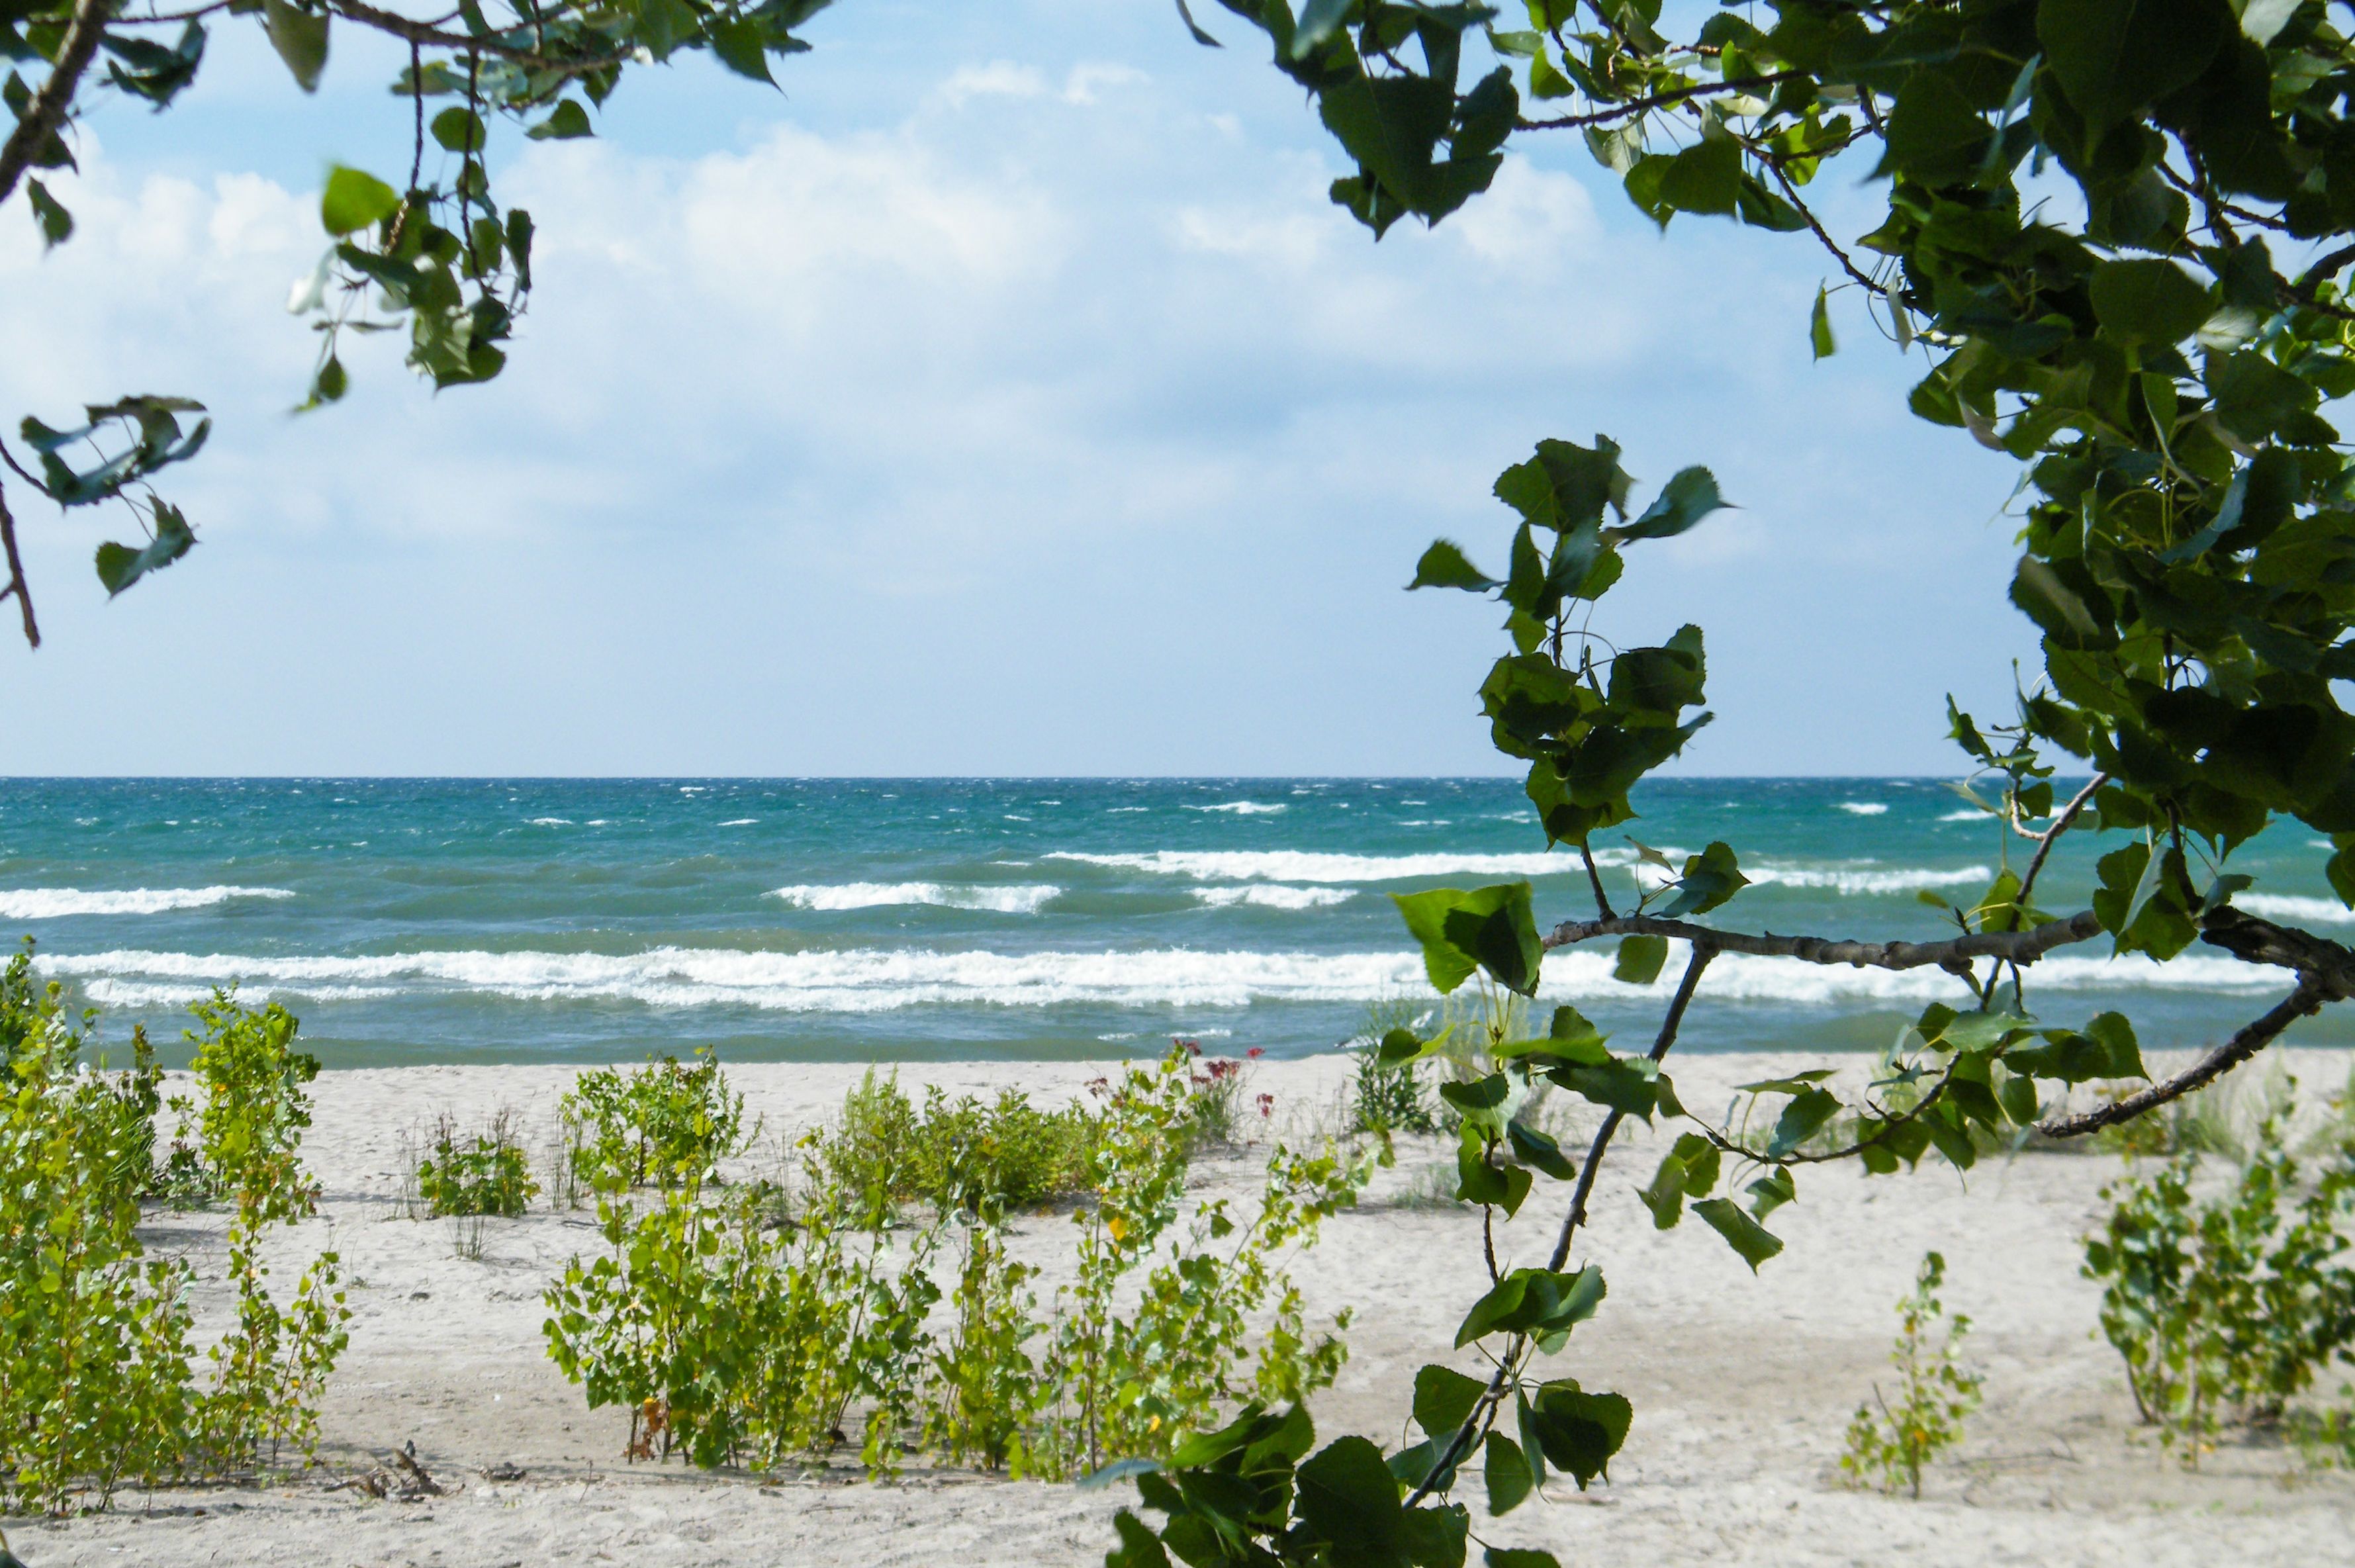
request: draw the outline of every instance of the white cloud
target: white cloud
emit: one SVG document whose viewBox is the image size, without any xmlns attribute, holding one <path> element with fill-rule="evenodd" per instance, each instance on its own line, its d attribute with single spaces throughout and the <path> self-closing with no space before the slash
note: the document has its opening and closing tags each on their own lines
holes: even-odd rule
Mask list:
<svg viewBox="0 0 2355 1568">
<path fill-rule="evenodd" d="M 936 91 L 939 99 L 952 108 L 960 107 L 975 98 L 993 97 L 1028 99 L 1042 97 L 1049 91 L 1043 76 L 1037 69 L 1004 59 L 956 69 Z"/>
</svg>

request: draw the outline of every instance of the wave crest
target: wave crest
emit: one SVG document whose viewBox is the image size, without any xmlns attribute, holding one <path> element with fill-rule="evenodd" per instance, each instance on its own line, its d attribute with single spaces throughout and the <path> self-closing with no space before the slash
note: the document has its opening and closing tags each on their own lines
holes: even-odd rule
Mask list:
<svg viewBox="0 0 2355 1568">
<path fill-rule="evenodd" d="M 69 888 L 39 888 L 0 890 L 0 919 L 43 919 L 80 915 L 149 914 L 209 907 L 238 899 L 284 900 L 296 896 L 291 890 L 217 885 L 201 888 L 134 889 L 115 891 L 86 891 Z"/>
<path fill-rule="evenodd" d="M 794 907 L 815 911 L 836 912 L 879 907 L 920 905 L 1012 913 L 1034 913 L 1063 891 L 1055 885 L 954 885 L 928 882 L 885 884 L 861 882 L 833 885 L 797 885 L 774 890 L 772 894 Z"/>
</svg>

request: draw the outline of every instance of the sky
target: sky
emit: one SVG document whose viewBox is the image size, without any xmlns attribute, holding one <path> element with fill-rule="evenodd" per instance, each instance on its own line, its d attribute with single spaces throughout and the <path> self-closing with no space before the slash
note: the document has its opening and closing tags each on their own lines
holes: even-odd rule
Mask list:
<svg viewBox="0 0 2355 1568">
<path fill-rule="evenodd" d="M 320 92 L 304 97 L 248 18 L 215 30 L 200 82 L 165 115 L 112 98 L 80 130 L 81 173 L 52 181 L 80 229 L 45 257 L 21 194 L 0 215 L 0 415 L 66 422 L 80 404 L 141 390 L 201 398 L 218 421 L 210 446 L 164 486 L 200 531 L 193 554 L 109 603 L 89 561 L 120 517 L 57 510 L 11 485 L 46 642 L 3 646 L 13 720 L 0 771 L 23 774 L 1314 774 L 1500 773 L 1475 693 L 1503 642 L 1493 603 L 1402 588 L 1423 545 L 1444 534 L 1500 570 L 1511 521 L 1488 485 L 1540 437 L 1618 439 L 1642 496 L 1686 464 L 1707 464 L 1736 507 L 1679 539 L 1637 546 L 1594 627 L 1623 645 L 1704 627 L 1714 713 L 1677 771 L 1714 774 L 1957 773 L 1943 698 L 2000 718 L 2033 635 L 2003 597 L 2013 560 L 2012 464 L 1906 413 L 1902 392 L 1926 368 L 1876 335 L 1852 290 L 1831 299 L 1839 354 L 1813 362 L 1806 325 L 1826 260 L 1808 240 L 1685 217 L 1664 238 L 1575 142 L 1523 135 L 1488 196 L 1429 232 L 1401 224 L 1379 244 L 1325 197 L 1341 159 L 1255 35 L 1227 17 L 1225 50 L 1192 45 L 1166 0 L 838 0 L 769 91 L 698 59 L 632 73 L 588 142 L 494 142 L 494 180 L 538 222 L 533 304 L 498 380 L 435 395 L 381 338 L 346 353 L 355 388 L 340 406 L 296 418 L 315 342 L 283 304 L 323 250 L 316 191 L 332 161 L 405 173 L 408 105 L 385 91 L 400 60 L 339 30 Z M 1849 169 L 1819 188 L 1836 229 L 1870 228 L 1879 194 Z"/>
</svg>

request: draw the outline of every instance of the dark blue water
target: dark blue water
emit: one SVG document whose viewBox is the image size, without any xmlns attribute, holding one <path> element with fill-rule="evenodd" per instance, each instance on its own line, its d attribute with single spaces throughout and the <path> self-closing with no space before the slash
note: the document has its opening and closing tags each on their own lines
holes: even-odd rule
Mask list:
<svg viewBox="0 0 2355 1568">
<path fill-rule="evenodd" d="M 284 1000 L 331 1066 L 443 1061 L 612 1060 L 711 1043 L 738 1059 L 1116 1055 L 1147 1052 L 1172 1033 L 1287 1056 L 1325 1048 L 1357 1032 L 1369 1002 L 1428 990 L 1387 893 L 1529 877 L 1544 921 L 1592 912 L 1574 857 L 1550 853 L 1511 780 L 500 781 L 463 780 L 0 781 L 0 929 L 37 936 L 42 966 L 105 1010 L 112 1038 L 140 1019 L 160 1043 L 176 1040 L 186 1003 L 218 983 Z M 1710 918 L 1747 929 L 1881 937 L 1938 933 L 1924 891 L 1971 904 L 2009 853 L 2018 865 L 2026 845 L 1935 780 L 1690 780 L 1648 785 L 1630 833 L 1677 856 L 1724 837 L 1758 883 Z M 1685 1038 L 1698 1048 L 1878 1047 L 1926 1000 L 1960 994 L 1945 975 L 1835 972 L 1786 960 L 1721 958 Z M 2087 944 L 2037 966 L 2030 1005 L 2055 1021 L 2123 1007 L 2154 1044 L 2205 1044 L 2265 1008 L 2286 978 L 2198 951 L 2164 969 Z M 2278 829 L 2233 861 L 2261 880 L 2244 904 L 2328 929 L 2350 918 L 2328 892 L 2308 833 Z M 1564 952 L 1549 958 L 1545 991 L 1623 1030 L 1657 1019 L 1659 993 L 1608 980 L 1608 953 Z M 2038 901 L 2054 911 L 2083 906 L 2094 848 L 2065 839 Z M 1604 860 L 1620 902 L 1632 903 L 1636 855 L 1616 837 Z M 2337 1039 L 2322 1019 L 2302 1039 Z"/>
</svg>

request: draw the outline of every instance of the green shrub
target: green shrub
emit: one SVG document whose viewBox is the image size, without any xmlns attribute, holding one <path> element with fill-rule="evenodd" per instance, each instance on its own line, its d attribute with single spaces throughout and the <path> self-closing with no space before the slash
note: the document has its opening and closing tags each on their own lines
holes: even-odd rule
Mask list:
<svg viewBox="0 0 2355 1568">
<path fill-rule="evenodd" d="M 559 1104 L 559 1120 L 566 1133 L 569 1162 L 580 1180 L 592 1190 L 619 1189 L 651 1184 L 669 1189 L 689 1179 L 707 1179 L 718 1163 L 742 1152 L 759 1133 L 743 1127 L 743 1096 L 729 1094 L 716 1055 L 708 1049 L 698 1051 L 691 1065 L 667 1056 L 628 1073 L 611 1067 L 581 1072 Z"/>
<path fill-rule="evenodd" d="M 69 1018 L 57 987 L 34 985 L 27 951 L 0 972 L 0 1051 L 7 1072 L 0 1097 L 0 1511 L 63 1511 L 77 1490 L 101 1508 L 124 1480 L 231 1474 L 314 1436 L 316 1396 L 345 1340 L 335 1253 L 321 1254 L 283 1308 L 269 1294 L 259 1255 L 264 1232 L 311 1211 L 317 1191 L 299 1163 L 300 1134 L 310 1119 L 303 1090 L 317 1065 L 291 1050 L 295 1021 L 280 1008 L 250 1012 L 223 992 L 196 1009 L 204 1029 L 196 1054 L 197 1146 L 179 1162 L 232 1201 L 228 1273 L 238 1296 L 238 1322 L 212 1349 L 213 1386 L 200 1389 L 193 1371 L 188 1264 L 147 1259 L 135 1233 L 141 1194 L 155 1186 L 153 1122 L 162 1079 L 143 1032 L 133 1031 L 132 1069 L 111 1076 L 80 1061 L 92 1014 Z"/>
<path fill-rule="evenodd" d="M 1918 1499 L 1923 1469 L 1937 1455 L 1960 1441 L 1962 1424 L 1979 1404 L 1983 1379 L 1955 1364 L 1955 1350 L 1970 1328 L 1970 1318 L 1957 1314 L 1948 1319 L 1936 1294 L 1945 1277 L 1944 1256 L 1934 1250 L 1923 1256 L 1912 1294 L 1899 1302 L 1900 1329 L 1889 1358 L 1896 1371 L 1896 1403 L 1892 1405 L 1876 1383 L 1872 1401 L 1859 1405 L 1849 1430 L 1840 1467 L 1854 1477 L 1876 1479 L 1884 1491 L 1895 1491 L 1902 1484 Z M 1931 1336 L 1943 1319 L 1947 1331 L 1934 1346 Z"/>
<path fill-rule="evenodd" d="M 1359 1049 L 1354 1082 L 1353 1117 L 1357 1130 L 1382 1136 L 1401 1133 L 1428 1135 L 1439 1133 L 1441 1125 L 1413 1063 L 1390 1068 L 1380 1065 L 1378 1044 Z"/>
<path fill-rule="evenodd" d="M 2346 1359 L 2355 1341 L 2355 1268 L 2341 1261 L 2350 1243 L 2339 1227 L 2355 1199 L 2355 1145 L 2331 1150 L 2314 1185 L 2302 1188 L 2298 1165 L 2281 1147 L 2279 1119 L 2269 1114 L 2258 1128 L 2251 1157 L 2229 1189 L 2204 1202 L 2193 1196 L 2201 1157 L 2184 1154 L 2146 1177 L 2103 1189 L 2117 1201 L 2101 1233 L 2087 1240 L 2083 1275 L 2104 1284 L 2100 1326 L 2126 1363 L 2128 1383 L 2140 1414 L 2193 1467 L 2225 1421 L 2278 1423 L 2331 1359 Z"/>
<path fill-rule="evenodd" d="M 419 1197 L 432 1216 L 521 1215 L 540 1189 L 530 1174 L 527 1156 L 512 1125 L 512 1113 L 503 1107 L 482 1131 L 462 1133 L 453 1118 L 445 1115 L 436 1121 L 416 1174 Z"/>
<path fill-rule="evenodd" d="M 1195 1116 L 1191 1060 L 1177 1051 L 1157 1068 L 1103 1086 L 1102 1109 L 1041 1113 L 1010 1093 L 991 1106 L 930 1094 L 921 1115 L 890 1079 L 870 1074 L 849 1097 L 839 1127 L 802 1140 L 798 1192 L 783 1220 L 765 1183 L 719 1190 L 688 1164 L 679 1183 L 646 1201 L 614 1187 L 599 1194 L 603 1254 L 572 1261 L 548 1296 L 550 1355 L 596 1406 L 629 1409 L 631 1454 L 650 1458 L 677 1451 L 698 1465 L 818 1462 L 852 1442 L 870 1475 L 889 1475 L 912 1448 L 944 1461 L 1063 1478 L 1109 1457 L 1165 1455 L 1183 1432 L 1250 1398 L 1291 1399 L 1330 1383 L 1345 1353 L 1337 1336 L 1308 1333 L 1299 1294 L 1273 1259 L 1354 1195 L 1364 1170 L 1277 1150 L 1258 1217 L 1239 1224 L 1223 1200 L 1200 1209 L 1164 1254 L 1156 1248 L 1176 1223 Z M 1081 1179 L 1096 1201 L 1078 1211 L 1080 1276 L 1043 1316 L 1030 1284 L 1036 1270 L 1008 1259 L 1002 1219 L 1010 1195 L 1040 1192 L 1061 1181 L 1068 1138 L 1084 1134 Z M 943 1295 L 934 1271 L 954 1255 L 957 1264 L 943 1327 L 932 1323 Z M 1273 1324 L 1253 1358 L 1245 1326 L 1264 1312 Z M 930 1211 L 912 1226 L 899 1217 L 912 1199 Z"/>
<path fill-rule="evenodd" d="M 1095 1119 L 1083 1105 L 1041 1112 L 1018 1091 L 1005 1091 L 989 1105 L 968 1094 L 951 1101 L 937 1085 L 928 1087 L 921 1112 L 899 1087 L 896 1073 L 879 1076 L 871 1068 L 845 1102 L 843 1115 L 821 1153 L 832 1179 L 853 1188 L 875 1188 L 900 1202 L 921 1202 L 975 1214 L 988 1207 L 1020 1210 L 1079 1196 L 1088 1191 L 1088 1151 L 1096 1135 Z"/>
</svg>

